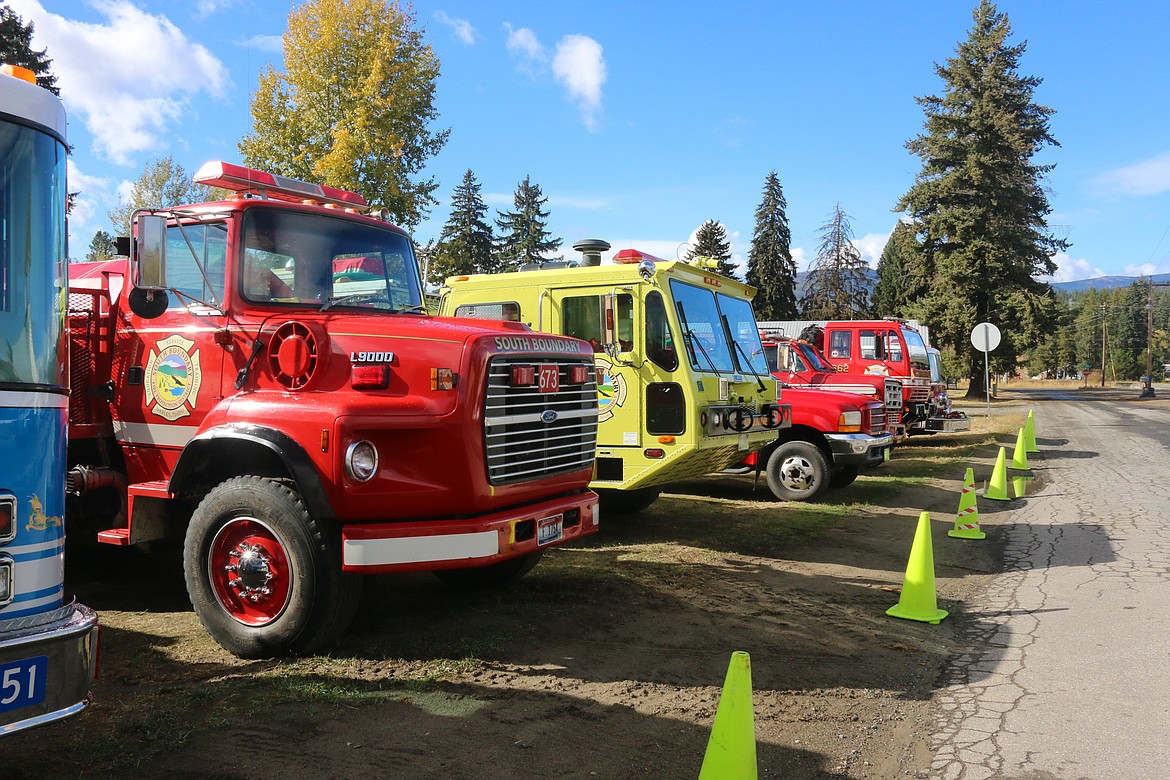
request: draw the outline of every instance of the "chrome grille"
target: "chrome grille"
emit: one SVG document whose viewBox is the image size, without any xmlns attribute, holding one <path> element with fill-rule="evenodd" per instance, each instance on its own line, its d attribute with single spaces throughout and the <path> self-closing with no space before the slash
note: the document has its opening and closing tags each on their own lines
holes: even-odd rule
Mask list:
<svg viewBox="0 0 1170 780">
<path fill-rule="evenodd" d="M 501 485 L 530 481 L 589 468 L 595 459 L 598 421 L 598 403 L 593 360 L 587 357 L 496 356 L 489 361 L 485 403 L 484 430 L 488 479 L 492 485 Z M 513 365 L 540 366 L 557 365 L 561 386 L 558 392 L 540 392 L 537 386 L 511 387 Z M 572 366 L 586 366 L 588 379 L 581 385 L 569 385 L 569 371 Z"/>
<path fill-rule="evenodd" d="M 869 414 L 869 425 L 867 433 L 871 435 L 881 435 L 885 433 L 886 429 L 886 407 L 879 403 L 875 402 L 867 407 Z"/>
</svg>

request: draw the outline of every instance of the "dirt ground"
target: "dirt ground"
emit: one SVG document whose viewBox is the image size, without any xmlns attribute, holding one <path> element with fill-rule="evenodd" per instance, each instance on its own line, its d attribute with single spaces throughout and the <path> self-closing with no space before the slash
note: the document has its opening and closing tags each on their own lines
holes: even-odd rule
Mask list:
<svg viewBox="0 0 1170 780">
<path fill-rule="evenodd" d="M 92 706 L 75 718 L 0 742 L 0 774 L 5 778 L 86 777 L 570 778 L 697 777 L 731 652 L 750 652 L 760 777 L 786 778 L 925 778 L 928 700 L 946 661 L 959 654 L 965 595 L 982 586 L 997 568 L 996 525 L 1010 517 L 1006 507 L 979 505 L 987 542 L 950 540 L 964 468 L 972 465 L 979 481 L 989 476 L 997 442 L 1010 447 L 1027 408 L 997 406 L 996 418 L 979 420 L 973 433 L 912 438 L 885 467 L 815 505 L 777 503 L 749 477 L 714 477 L 678 485 L 642 514 L 604 517 L 600 533 L 572 547 L 552 550 L 531 575 L 503 590 L 455 590 L 426 574 L 368 579 L 358 622 L 327 655 L 282 661 L 242 662 L 214 645 L 190 610 L 176 552 L 71 547 L 67 590 L 99 611 L 103 625 L 100 671 Z M 937 599 L 952 615 L 937 626 L 888 618 L 884 611 L 897 602 L 920 510 L 931 511 Z"/>
</svg>

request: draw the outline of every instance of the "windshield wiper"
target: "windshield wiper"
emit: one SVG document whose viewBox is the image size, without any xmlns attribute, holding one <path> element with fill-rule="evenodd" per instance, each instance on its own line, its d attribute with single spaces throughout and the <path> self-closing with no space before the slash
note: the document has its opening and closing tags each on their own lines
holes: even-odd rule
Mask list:
<svg viewBox="0 0 1170 780">
<path fill-rule="evenodd" d="M 746 352 L 736 339 L 730 336 L 730 329 L 729 322 L 726 315 L 721 315 L 722 320 L 727 338 L 729 338 L 734 348 L 739 350 L 739 352 L 744 359 L 746 365 L 749 371 L 757 380 L 758 388 L 760 392 L 766 392 L 766 386 L 763 384 L 761 376 L 756 372 Z"/>
<path fill-rule="evenodd" d="M 352 301 L 360 299 L 366 299 L 383 300 L 389 304 L 389 299 L 385 297 L 382 291 L 376 292 L 366 292 L 354 293 L 338 296 L 330 296 L 320 310 L 322 312 L 326 311 L 333 306 L 342 304 L 347 301 Z"/>
<path fill-rule="evenodd" d="M 717 368 L 703 346 L 690 327 L 686 317 L 684 307 L 682 301 L 678 301 L 677 308 L 680 320 L 684 330 L 684 339 L 691 357 L 695 358 L 694 346 L 697 346 L 713 372 L 722 379 L 722 374 Z"/>
</svg>

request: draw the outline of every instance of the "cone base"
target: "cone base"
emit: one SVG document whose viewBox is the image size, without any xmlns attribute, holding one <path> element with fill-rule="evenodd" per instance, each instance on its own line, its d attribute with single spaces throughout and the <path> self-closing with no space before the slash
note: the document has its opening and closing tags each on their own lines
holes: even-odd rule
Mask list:
<svg viewBox="0 0 1170 780">
<path fill-rule="evenodd" d="M 1010 464 L 1006 467 L 1010 470 L 1021 471 L 1030 471 L 1031 467 L 1028 465 L 1018 465 Z"/>
<path fill-rule="evenodd" d="M 1002 495 L 998 493 L 985 492 L 981 494 L 983 498 L 992 500 L 1003 501 L 1008 501 L 1012 500 L 1010 496 L 1008 496 L 1005 489 Z"/>
<path fill-rule="evenodd" d="M 899 603 L 888 609 L 885 613 L 892 617 L 928 623 L 933 625 L 937 625 L 950 614 L 945 610 L 937 609 L 931 612 L 929 610 L 922 614 L 918 614 L 903 606 Z"/>
<path fill-rule="evenodd" d="M 981 540 L 986 538 L 986 534 L 981 531 L 977 531 L 958 529 L 952 529 L 948 531 L 948 537 L 977 540 Z"/>
</svg>

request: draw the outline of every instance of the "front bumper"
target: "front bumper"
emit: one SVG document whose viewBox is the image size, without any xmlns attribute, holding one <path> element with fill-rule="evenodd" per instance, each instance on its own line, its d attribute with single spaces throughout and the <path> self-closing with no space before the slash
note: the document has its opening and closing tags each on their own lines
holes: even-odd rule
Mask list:
<svg viewBox="0 0 1170 780">
<path fill-rule="evenodd" d="M 600 518 L 597 495 L 589 491 L 471 518 L 383 523 L 353 523 L 342 527 L 342 570 L 353 573 L 380 573 L 462 568 L 487 565 L 561 544 L 597 532 Z M 547 542 L 540 542 L 538 530 L 544 520 L 562 517 L 562 535 Z"/>
<path fill-rule="evenodd" d="M 885 460 L 886 451 L 893 445 L 894 435 L 888 432 L 877 436 L 862 433 L 842 434 L 826 434 L 825 437 L 833 454 L 834 465 L 850 465 L 867 466 L 879 464 Z"/>
<path fill-rule="evenodd" d="M 4 669 L 4 698 L 15 697 L 13 704 L 0 709 L 0 736 L 52 722 L 80 712 L 90 703 L 89 687 L 96 674 L 98 640 L 97 613 L 84 605 L 72 603 L 53 611 L 0 622 L 0 669 Z M 12 690 L 11 683 L 16 683 L 16 691 Z M 20 686 L 31 683 L 27 689 Z"/>
<path fill-rule="evenodd" d="M 952 417 L 933 417 L 927 420 L 925 429 L 930 432 L 960 432 L 970 430 L 971 424 L 970 420 L 964 413 L 962 416 Z"/>
</svg>

